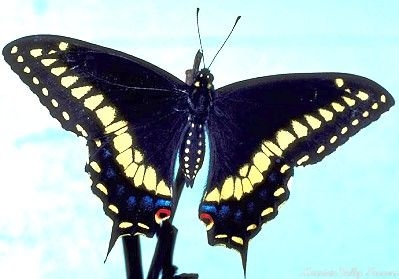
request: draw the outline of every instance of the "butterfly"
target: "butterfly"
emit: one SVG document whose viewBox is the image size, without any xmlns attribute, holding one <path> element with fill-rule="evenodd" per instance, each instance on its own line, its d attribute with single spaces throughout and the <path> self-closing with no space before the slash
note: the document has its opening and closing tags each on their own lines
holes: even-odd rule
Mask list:
<svg viewBox="0 0 399 279">
<path fill-rule="evenodd" d="M 363 128 L 376 120 L 394 104 L 394 99 L 382 86 L 364 77 L 343 73 L 286 74 L 261 77 L 237 82 L 215 90 L 213 84 L 214 78 L 209 69 L 205 67 L 194 74 L 192 85 L 188 85 L 169 73 L 145 61 L 121 52 L 72 38 L 50 35 L 35 35 L 14 40 L 3 49 L 3 56 L 11 67 L 38 97 L 40 101 L 65 129 L 87 139 L 89 159 L 86 169 L 92 180 L 92 191 L 102 200 L 105 213 L 112 219 L 113 224 L 108 254 L 120 235 L 142 235 L 153 237 L 162 222 L 172 216 L 176 178 L 175 164 L 183 175 L 186 185 L 192 187 L 197 175 L 203 164 L 206 150 L 210 152 L 208 175 L 199 207 L 199 218 L 205 223 L 209 245 L 223 245 L 239 251 L 245 269 L 249 240 L 259 233 L 263 224 L 276 217 L 280 207 L 289 197 L 289 183 L 294 174 L 294 167 L 318 163 Z"/>
</svg>

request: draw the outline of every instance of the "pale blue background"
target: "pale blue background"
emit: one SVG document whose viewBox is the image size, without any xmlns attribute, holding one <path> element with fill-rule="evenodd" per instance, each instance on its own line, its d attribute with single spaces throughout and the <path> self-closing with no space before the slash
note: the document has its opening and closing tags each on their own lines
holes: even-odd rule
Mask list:
<svg viewBox="0 0 399 279">
<path fill-rule="evenodd" d="M 170 1 L 30 1 L 14 0 L 0 3 L 0 47 L 21 36 L 43 33 L 66 35 L 121 50 L 156 64 L 183 79 L 185 70 L 192 65 L 193 57 L 199 46 L 196 33 L 195 8 L 201 7 L 200 22 L 206 58 L 208 63 L 229 31 L 237 15 L 242 18 L 231 38 L 212 66 L 216 87 L 242 79 L 273 74 L 294 72 L 342 71 L 366 76 L 380 83 L 399 101 L 399 1 L 393 1 Z M 0 61 L 0 147 L 0 278 L 124 278 L 124 266 L 120 241 L 114 248 L 107 263 L 103 264 L 112 222 L 103 214 L 101 202 L 91 193 L 89 180 L 84 170 L 87 155 L 84 141 L 64 131 L 6 64 Z M 399 148 L 398 105 L 318 165 L 297 169 L 290 199 L 276 219 L 266 225 L 250 244 L 248 256 L 247 278 L 394 278 L 377 272 L 395 272 L 399 277 L 399 177 L 398 154 Z M 200 278 L 242 278 L 241 262 L 236 251 L 208 246 L 204 227 L 197 218 L 197 209 L 205 176 L 201 176 L 192 190 L 184 191 L 175 222 L 180 231 L 174 260 L 182 272 L 200 272 Z M 155 239 L 144 240 L 144 262 L 147 270 Z"/>
</svg>

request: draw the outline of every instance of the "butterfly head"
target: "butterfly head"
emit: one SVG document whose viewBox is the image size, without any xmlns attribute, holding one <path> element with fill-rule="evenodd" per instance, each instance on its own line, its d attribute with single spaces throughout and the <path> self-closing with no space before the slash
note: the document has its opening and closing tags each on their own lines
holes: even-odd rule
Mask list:
<svg viewBox="0 0 399 279">
<path fill-rule="evenodd" d="M 210 72 L 208 68 L 203 68 L 198 74 L 195 79 L 194 83 L 194 87 L 199 89 L 203 88 L 201 89 L 213 90 L 213 83 L 214 77 Z"/>
</svg>

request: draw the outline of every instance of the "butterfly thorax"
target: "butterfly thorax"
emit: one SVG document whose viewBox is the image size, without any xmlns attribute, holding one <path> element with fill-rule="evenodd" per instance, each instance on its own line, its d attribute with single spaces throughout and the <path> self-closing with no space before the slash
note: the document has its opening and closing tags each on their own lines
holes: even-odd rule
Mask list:
<svg viewBox="0 0 399 279">
<path fill-rule="evenodd" d="M 213 80 L 213 76 L 208 69 L 204 68 L 198 73 L 192 86 L 188 98 L 189 110 L 189 114 L 187 128 L 180 151 L 180 166 L 186 178 L 187 185 L 192 187 L 196 175 L 203 163 L 205 151 L 205 136 L 204 127 L 212 101 L 214 93 Z"/>
</svg>

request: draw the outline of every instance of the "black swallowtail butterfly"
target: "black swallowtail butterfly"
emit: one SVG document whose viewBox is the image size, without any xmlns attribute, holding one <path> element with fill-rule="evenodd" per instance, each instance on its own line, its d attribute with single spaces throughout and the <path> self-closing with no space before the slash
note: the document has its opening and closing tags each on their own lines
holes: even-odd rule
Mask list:
<svg viewBox="0 0 399 279">
<path fill-rule="evenodd" d="M 61 124 L 63 128 L 87 139 L 90 158 L 85 170 L 91 175 L 93 192 L 102 200 L 105 213 L 114 221 L 108 254 L 119 236 L 124 234 L 153 236 L 161 222 L 173 214 L 172 210 L 176 160 L 188 186 L 192 186 L 204 159 L 205 145 L 209 142 L 210 162 L 208 176 L 199 210 L 199 217 L 206 225 L 209 245 L 221 244 L 239 251 L 245 266 L 248 243 L 261 229 L 262 224 L 276 217 L 280 205 L 289 198 L 288 182 L 294 173 L 294 167 L 316 164 L 364 127 L 376 120 L 395 103 L 393 98 L 383 87 L 364 77 L 342 73 L 289 74 L 263 77 L 238 82 L 213 90 L 213 76 L 206 67 L 199 71 L 191 86 L 152 64 L 124 53 L 71 38 L 48 35 L 37 35 L 19 39 L 8 44 L 2 52 L 11 67 L 39 98 L 41 102 Z"/>
</svg>

